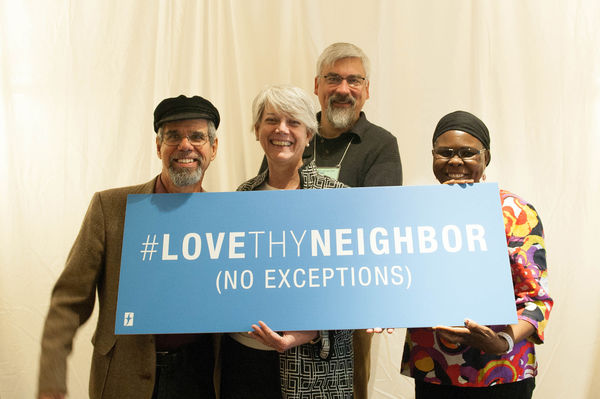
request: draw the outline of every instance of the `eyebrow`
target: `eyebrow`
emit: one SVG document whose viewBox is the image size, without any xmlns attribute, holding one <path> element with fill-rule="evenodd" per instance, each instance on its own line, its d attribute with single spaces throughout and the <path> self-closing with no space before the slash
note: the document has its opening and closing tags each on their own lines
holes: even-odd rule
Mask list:
<svg viewBox="0 0 600 399">
<path fill-rule="evenodd" d="M 468 145 L 456 146 L 452 146 L 444 145 L 436 146 L 434 145 L 433 149 L 437 148 L 441 148 L 456 149 L 454 148 L 460 149 L 465 148 L 477 150 L 482 150 L 486 148 L 482 147 L 484 148 L 479 148 L 472 146 Z"/>
<path fill-rule="evenodd" d="M 180 134 L 180 130 L 176 129 L 172 129 L 165 132 L 165 134 L 175 133 Z M 206 134 L 208 133 L 202 130 L 194 130 L 189 133 L 201 133 Z"/>
<path fill-rule="evenodd" d="M 365 76 L 359 72 L 355 73 L 351 73 L 347 75 L 345 75 L 347 77 L 358 77 L 365 78 Z M 332 76 L 336 76 L 343 77 L 344 75 L 340 74 L 336 72 L 329 72 L 323 75 L 324 76 L 328 76 L 328 75 Z"/>
</svg>

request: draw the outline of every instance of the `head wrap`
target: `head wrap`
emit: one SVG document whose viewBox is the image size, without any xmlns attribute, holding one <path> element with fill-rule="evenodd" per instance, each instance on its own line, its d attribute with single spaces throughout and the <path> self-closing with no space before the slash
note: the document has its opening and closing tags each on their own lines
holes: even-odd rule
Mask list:
<svg viewBox="0 0 600 399">
<path fill-rule="evenodd" d="M 164 99 L 157 106 L 154 112 L 154 131 L 158 132 L 159 127 L 166 122 L 191 119 L 205 119 L 213 122 L 216 130 L 220 122 L 220 116 L 216 107 L 209 101 L 199 96 L 188 97 L 181 95 L 177 97 Z"/>
<path fill-rule="evenodd" d="M 488 151 L 490 148 L 490 137 L 489 132 L 485 124 L 477 117 L 471 113 L 459 110 L 448 114 L 441 118 L 436 127 L 433 135 L 432 142 L 434 144 L 437 138 L 447 131 L 453 130 L 457 130 L 465 132 L 471 135 L 479 140 Z"/>
</svg>

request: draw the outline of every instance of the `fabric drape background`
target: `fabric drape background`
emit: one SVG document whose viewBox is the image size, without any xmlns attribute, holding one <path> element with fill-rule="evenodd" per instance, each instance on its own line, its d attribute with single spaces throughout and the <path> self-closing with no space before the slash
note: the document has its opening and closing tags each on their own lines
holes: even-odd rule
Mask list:
<svg viewBox="0 0 600 399">
<path fill-rule="evenodd" d="M 551 293 L 556 303 L 547 331 L 546 344 L 538 348 L 540 369 L 534 398 L 591 398 L 600 388 L 600 299 L 594 232 L 599 225 L 600 181 L 596 162 L 600 145 L 600 5 L 596 0 L 414 1 L 227 0 L 181 1 L 131 0 L 124 1 L 0 0 L 0 209 L 0 397 L 6 399 L 35 397 L 40 337 L 52 286 L 61 270 L 93 192 L 103 189 L 145 182 L 160 171 L 152 126 L 152 110 L 162 98 L 181 94 L 206 96 L 221 110 L 220 151 L 208 170 L 205 187 L 210 191 L 231 191 L 256 173 L 263 153 L 250 130 L 252 98 L 263 85 L 276 83 L 293 84 L 313 92 L 316 58 L 329 43 L 348 40 L 364 49 L 372 61 L 370 97 L 364 109 L 370 120 L 397 135 L 407 185 L 436 184 L 431 168 L 430 138 L 440 116 L 458 109 L 471 111 L 487 123 L 492 136 L 492 160 L 486 178 L 534 203 L 545 225 Z M 374 366 L 370 391 L 372 398 L 413 398 L 412 381 L 398 374 L 405 331 L 397 330 L 392 336 L 380 335 L 374 339 Z M 91 350 L 90 340 L 95 320 L 91 320 L 79 331 L 69 363 L 68 384 L 71 398 L 86 398 Z M 399 304 L 385 304 L 409 312 Z"/>
</svg>

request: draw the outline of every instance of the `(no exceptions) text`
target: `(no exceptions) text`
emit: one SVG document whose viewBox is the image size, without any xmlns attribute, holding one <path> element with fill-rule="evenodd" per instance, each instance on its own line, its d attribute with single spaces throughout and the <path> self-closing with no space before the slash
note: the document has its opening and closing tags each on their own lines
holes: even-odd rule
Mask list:
<svg viewBox="0 0 600 399">
<path fill-rule="evenodd" d="M 396 266 L 351 267 L 339 267 L 307 268 L 303 267 L 268 269 L 264 270 L 264 280 L 258 283 L 266 289 L 280 289 L 325 288 L 333 286 L 339 287 L 396 286 L 403 286 L 408 290 L 411 284 L 412 276 L 408 266 Z M 255 273 L 250 269 L 243 270 L 219 270 L 215 281 L 217 290 L 220 295 L 224 291 L 239 290 L 249 290 L 255 286 Z"/>
</svg>

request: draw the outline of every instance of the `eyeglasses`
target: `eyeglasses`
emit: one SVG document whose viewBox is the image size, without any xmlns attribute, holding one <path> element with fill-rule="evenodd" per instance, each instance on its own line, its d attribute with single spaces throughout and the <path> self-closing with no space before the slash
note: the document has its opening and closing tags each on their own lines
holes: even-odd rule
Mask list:
<svg viewBox="0 0 600 399">
<path fill-rule="evenodd" d="M 194 146 L 200 146 L 204 145 L 207 141 L 208 135 L 202 132 L 194 132 L 190 134 L 182 136 L 178 133 L 174 131 L 169 131 L 164 134 L 163 138 L 163 142 L 167 145 L 172 146 L 179 145 L 186 137 L 190 144 Z"/>
<path fill-rule="evenodd" d="M 329 85 L 333 86 L 337 86 L 341 84 L 344 79 L 350 87 L 355 88 L 360 88 L 363 84 L 367 78 L 357 75 L 350 75 L 346 77 L 343 77 L 337 74 L 328 74 L 323 76 L 323 77 Z"/>
<path fill-rule="evenodd" d="M 456 154 L 463 160 L 469 160 L 482 153 L 486 151 L 486 149 L 476 149 L 469 147 L 462 147 L 457 149 L 446 147 L 440 147 L 432 149 L 433 156 L 440 159 L 452 159 Z"/>
</svg>

